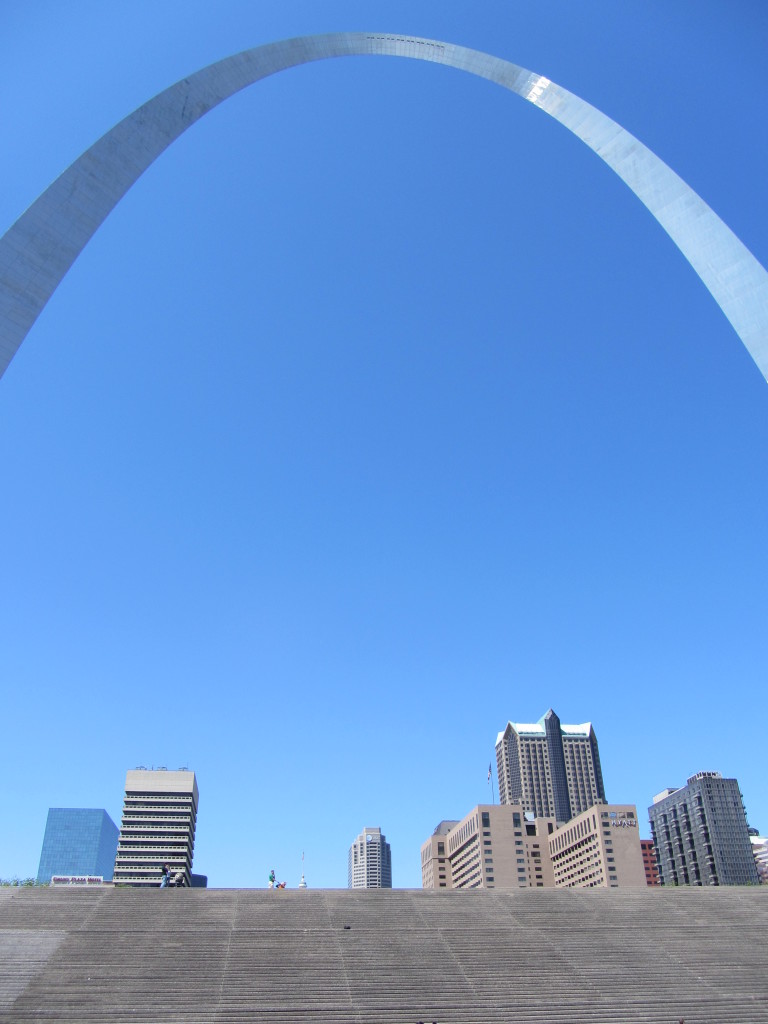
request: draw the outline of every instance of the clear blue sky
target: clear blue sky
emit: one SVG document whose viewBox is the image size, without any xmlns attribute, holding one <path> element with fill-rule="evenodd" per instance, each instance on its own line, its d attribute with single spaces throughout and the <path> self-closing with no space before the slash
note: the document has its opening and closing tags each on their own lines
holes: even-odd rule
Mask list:
<svg viewBox="0 0 768 1024">
<path fill-rule="evenodd" d="M 768 600 L 768 388 L 730 326 L 683 257 L 627 188 L 579 141 L 520 98 L 455 71 L 406 61 L 358 58 L 293 69 L 232 98 L 189 131 L 146 173 L 99 231 L 54 296 L 0 384 L 0 673 L 2 700 L 0 876 L 35 874 L 48 806 L 104 806 L 118 823 L 125 769 L 139 765 L 195 768 L 201 795 L 195 865 L 215 886 L 264 885 L 270 867 L 295 886 L 304 861 L 310 886 L 345 886 L 347 847 L 363 826 L 381 826 L 392 844 L 394 885 L 420 886 L 419 847 L 437 822 L 491 799 L 485 773 L 506 720 L 535 721 L 552 705 L 563 721 L 595 723 L 609 801 L 637 803 L 642 819 L 654 793 L 706 768 L 739 778 L 751 823 L 768 830 L 764 767 Z M 768 8 L 763 0 L 482 2 L 145 2 L 3 0 L 0 15 L 0 230 L 5 230 L 56 175 L 120 118 L 175 80 L 235 51 L 292 35 L 339 30 L 396 30 L 474 46 L 528 67 L 583 96 L 638 136 L 698 191 L 764 264 L 768 263 L 766 91 Z"/>
</svg>

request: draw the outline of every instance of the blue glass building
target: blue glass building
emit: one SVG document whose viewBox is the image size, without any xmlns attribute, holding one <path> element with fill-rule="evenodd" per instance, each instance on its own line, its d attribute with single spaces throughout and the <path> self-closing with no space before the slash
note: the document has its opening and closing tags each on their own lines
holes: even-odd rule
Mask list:
<svg viewBox="0 0 768 1024">
<path fill-rule="evenodd" d="M 112 880 L 118 840 L 118 829 L 105 810 L 87 808 L 49 808 L 37 878 L 38 882 L 48 883 L 53 875 L 100 875 L 106 880 Z"/>
</svg>

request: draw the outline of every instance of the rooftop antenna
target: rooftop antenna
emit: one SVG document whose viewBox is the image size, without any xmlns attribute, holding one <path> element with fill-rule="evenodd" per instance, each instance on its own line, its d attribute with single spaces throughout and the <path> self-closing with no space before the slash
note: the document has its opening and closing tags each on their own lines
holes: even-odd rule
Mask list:
<svg viewBox="0 0 768 1024">
<path fill-rule="evenodd" d="M 301 879 L 298 888 L 301 889 L 306 889 L 307 885 L 303 869 L 304 861 L 304 851 L 302 851 L 302 858 L 301 856 L 302 864 L 302 870 Z"/>
</svg>

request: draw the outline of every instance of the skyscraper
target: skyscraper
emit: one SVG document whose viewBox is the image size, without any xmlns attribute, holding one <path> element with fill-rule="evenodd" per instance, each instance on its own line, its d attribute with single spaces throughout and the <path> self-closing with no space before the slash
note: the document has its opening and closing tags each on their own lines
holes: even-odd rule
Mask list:
<svg viewBox="0 0 768 1024">
<path fill-rule="evenodd" d="M 348 888 L 392 888 L 391 850 L 380 828 L 364 828 L 363 832 L 357 837 L 349 849 L 348 858 Z"/>
<path fill-rule="evenodd" d="M 558 823 L 564 823 L 599 802 L 606 801 L 596 737 L 591 724 L 562 725 L 554 710 L 550 709 L 536 724 L 508 723 L 505 730 L 497 736 L 496 751 L 500 804 L 522 803 L 525 809 L 538 817 L 554 817 Z"/>
<path fill-rule="evenodd" d="M 101 876 L 107 881 L 112 879 L 118 839 L 118 828 L 104 809 L 78 808 L 49 808 L 37 877 L 38 882 L 49 883 L 54 875 L 86 875 Z"/>
<path fill-rule="evenodd" d="M 124 806 L 114 870 L 114 883 L 142 886 L 159 886 L 163 864 L 169 864 L 172 873 L 182 872 L 185 885 L 190 886 L 198 802 L 198 791 L 194 772 L 186 770 L 148 770 L 142 768 L 127 771 Z"/>
<path fill-rule="evenodd" d="M 662 885 L 731 885 L 758 884 L 758 875 L 752 851 L 746 815 L 737 779 L 724 779 L 719 772 L 699 772 L 688 779 L 686 787 L 668 789 L 657 795 L 648 811 Z"/>
</svg>

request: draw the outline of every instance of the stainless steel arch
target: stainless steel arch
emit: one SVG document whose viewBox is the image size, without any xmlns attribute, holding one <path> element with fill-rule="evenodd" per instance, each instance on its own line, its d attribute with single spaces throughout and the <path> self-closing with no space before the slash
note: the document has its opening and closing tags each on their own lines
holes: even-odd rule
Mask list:
<svg viewBox="0 0 768 1024">
<path fill-rule="evenodd" d="M 145 169 L 184 131 L 216 105 L 247 86 L 281 70 L 316 60 L 351 55 L 391 55 L 445 64 L 495 82 L 535 104 L 579 137 L 624 180 L 676 243 L 718 303 L 764 375 L 768 380 L 768 273 L 725 224 L 682 179 L 632 135 L 588 103 L 544 77 L 509 62 L 472 49 L 415 37 L 366 33 L 337 33 L 286 40 L 247 50 L 206 67 L 163 91 L 116 125 L 83 154 L 33 204 L 0 240 L 0 376 L 61 280 L 100 224 Z"/>
</svg>

